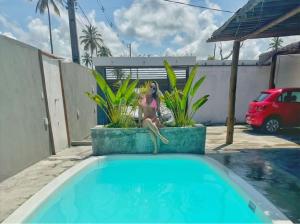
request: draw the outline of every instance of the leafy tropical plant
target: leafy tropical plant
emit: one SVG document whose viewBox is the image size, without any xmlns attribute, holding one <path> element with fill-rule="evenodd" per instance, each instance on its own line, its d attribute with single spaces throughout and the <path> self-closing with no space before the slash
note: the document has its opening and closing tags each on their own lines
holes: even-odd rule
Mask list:
<svg viewBox="0 0 300 224">
<path fill-rule="evenodd" d="M 86 92 L 86 95 L 103 109 L 108 118 L 110 122 L 108 127 L 121 128 L 135 127 L 136 123 L 132 115 L 137 107 L 138 103 L 138 94 L 134 91 L 139 81 L 140 80 L 136 80 L 130 83 L 130 76 L 123 82 L 118 90 L 114 93 L 110 87 L 101 74 L 97 73 L 96 71 L 92 71 L 92 75 L 93 75 L 99 87 L 105 96 L 103 97 L 97 94 L 94 94 L 90 92 Z"/>
<path fill-rule="evenodd" d="M 36 13 L 39 12 L 40 14 L 44 14 L 47 9 L 48 18 L 48 22 L 49 30 L 50 42 L 51 52 L 53 55 L 53 49 L 52 32 L 51 18 L 49 6 L 51 5 L 53 8 L 55 13 L 59 16 L 60 16 L 60 12 L 58 6 L 58 4 L 63 5 L 63 0 L 38 0 L 36 6 Z"/>
<path fill-rule="evenodd" d="M 149 81 L 145 81 L 142 85 L 140 85 L 139 89 L 139 93 L 140 95 L 144 95 L 148 93 L 151 87 L 151 81 L 147 80 Z"/>
<path fill-rule="evenodd" d="M 194 98 L 201 85 L 207 77 L 203 76 L 193 84 L 198 70 L 198 65 L 194 66 L 191 71 L 188 79 L 182 91 L 177 88 L 177 82 L 176 75 L 170 64 L 165 60 L 164 63 L 165 67 L 168 77 L 171 88 L 171 91 L 166 91 L 163 98 L 167 108 L 171 111 L 174 117 L 175 125 L 180 127 L 185 126 L 189 126 L 194 124 L 193 117 L 196 112 L 207 102 L 209 95 L 205 95 L 197 100 L 196 99 L 189 109 L 188 105 L 188 101 L 193 102 L 193 98 Z"/>
</svg>

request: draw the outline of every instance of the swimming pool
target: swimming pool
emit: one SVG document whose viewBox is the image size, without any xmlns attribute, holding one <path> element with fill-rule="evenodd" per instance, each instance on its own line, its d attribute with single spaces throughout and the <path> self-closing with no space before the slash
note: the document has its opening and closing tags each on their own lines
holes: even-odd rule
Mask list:
<svg viewBox="0 0 300 224">
<path fill-rule="evenodd" d="M 203 156 L 173 155 L 150 156 L 111 156 L 91 158 L 74 167 L 67 171 L 48 185 L 35 195 L 6 220 L 6 222 L 50 223 L 65 222 L 102 222 L 106 223 L 113 222 L 168 222 L 193 223 L 197 222 L 208 223 L 270 223 L 274 221 L 288 221 L 288 219 L 269 202 L 260 195 L 252 188 L 234 174 L 213 160 Z"/>
</svg>

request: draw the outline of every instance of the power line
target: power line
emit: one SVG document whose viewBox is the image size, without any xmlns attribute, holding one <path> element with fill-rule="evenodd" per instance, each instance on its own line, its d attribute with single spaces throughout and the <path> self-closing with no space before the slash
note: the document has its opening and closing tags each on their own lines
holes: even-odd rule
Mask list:
<svg viewBox="0 0 300 224">
<path fill-rule="evenodd" d="M 195 5 L 193 4 L 180 2 L 171 0 L 164 0 L 162 1 L 178 4 L 188 6 L 199 8 L 204 9 L 215 11 L 230 13 L 234 13 L 234 12 L 227 10 L 223 10 L 215 8 L 206 7 L 206 6 Z"/>
<path fill-rule="evenodd" d="M 91 23 L 89 19 L 83 9 L 79 3 L 78 1 L 77 4 L 82 13 L 89 24 L 91 27 Z"/>
<path fill-rule="evenodd" d="M 105 12 L 105 8 L 101 1 L 102 0 L 96 0 L 100 8 L 100 9 L 102 12 L 108 25 L 113 29 L 114 29 L 117 34 L 117 37 L 120 38 L 120 36 L 118 32 L 115 28 L 114 24 L 113 23 L 108 17 Z M 129 44 L 127 44 L 124 40 L 120 39 L 122 44 L 124 48 L 128 48 Z M 124 51 L 124 49 L 123 49 L 123 53 L 127 54 Z"/>
<path fill-rule="evenodd" d="M 85 28 L 86 25 L 84 23 L 81 19 L 81 18 L 76 16 L 76 19 L 82 27 L 83 28 Z"/>
<path fill-rule="evenodd" d="M 102 11 L 107 22 L 112 28 L 113 26 L 112 20 L 111 22 L 105 12 L 105 9 L 101 1 L 102 0 L 97 0 L 97 4 L 98 3 L 101 10 Z"/>
</svg>

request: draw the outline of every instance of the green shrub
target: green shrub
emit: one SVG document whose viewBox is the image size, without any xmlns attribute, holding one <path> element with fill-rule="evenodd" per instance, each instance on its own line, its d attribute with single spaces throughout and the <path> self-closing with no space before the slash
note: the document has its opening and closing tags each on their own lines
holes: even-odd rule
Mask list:
<svg viewBox="0 0 300 224">
<path fill-rule="evenodd" d="M 165 60 L 164 63 L 165 67 L 168 77 L 171 89 L 171 91 L 166 91 L 164 95 L 164 101 L 168 109 L 170 109 L 174 117 L 175 125 L 179 127 L 186 126 L 190 126 L 194 124 L 193 117 L 196 112 L 207 102 L 209 95 L 206 95 L 196 100 L 189 109 L 188 106 L 188 101 L 192 102 L 193 98 L 206 77 L 203 76 L 193 84 L 193 82 L 197 73 L 198 65 L 194 66 L 191 71 L 188 79 L 183 90 L 177 90 L 177 82 L 176 75 L 170 64 Z"/>
<path fill-rule="evenodd" d="M 86 95 L 97 104 L 98 104 L 100 108 L 104 111 L 107 116 L 109 120 L 107 127 L 117 128 L 121 128 L 136 127 L 137 125 L 132 115 L 134 110 L 137 108 L 138 102 L 138 96 L 135 90 L 138 83 L 138 79 L 129 84 L 130 78 L 129 76 L 120 86 L 118 90 L 114 93 L 106 81 L 101 74 L 97 73 L 96 71 L 92 71 L 92 75 L 93 75 L 99 87 L 104 94 L 104 98 L 99 95 L 90 92 L 86 92 Z"/>
</svg>

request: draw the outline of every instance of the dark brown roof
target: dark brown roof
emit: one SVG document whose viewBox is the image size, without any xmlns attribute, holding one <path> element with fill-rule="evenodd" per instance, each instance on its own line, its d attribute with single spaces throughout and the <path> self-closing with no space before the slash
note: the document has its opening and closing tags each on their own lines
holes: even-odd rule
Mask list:
<svg viewBox="0 0 300 224">
<path fill-rule="evenodd" d="M 226 22 L 218 29 L 214 32 L 207 42 L 212 42 L 234 40 L 240 40 L 283 36 L 300 35 L 300 0 L 249 0 L 247 4 L 240 9 Z"/>
</svg>

